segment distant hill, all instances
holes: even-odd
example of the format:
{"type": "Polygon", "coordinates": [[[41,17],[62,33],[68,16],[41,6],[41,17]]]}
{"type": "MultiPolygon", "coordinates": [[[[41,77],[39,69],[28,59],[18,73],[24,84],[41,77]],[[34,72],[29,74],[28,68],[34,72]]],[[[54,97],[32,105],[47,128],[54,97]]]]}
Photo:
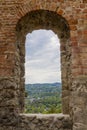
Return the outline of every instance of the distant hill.
{"type": "Polygon", "coordinates": [[[38,83],[34,84],[27,84],[25,85],[25,89],[27,92],[30,98],[31,97],[36,97],[36,95],[40,96],[40,97],[44,96],[48,94],[49,95],[51,95],[56,92],[61,92],[61,83],[38,83]]]}
{"type": "Polygon", "coordinates": [[[55,83],[38,83],[30,84],[26,84],[26,86],[36,86],[34,87],[41,86],[56,86],[60,87],[61,85],[61,83],[57,82],[55,83]]]}

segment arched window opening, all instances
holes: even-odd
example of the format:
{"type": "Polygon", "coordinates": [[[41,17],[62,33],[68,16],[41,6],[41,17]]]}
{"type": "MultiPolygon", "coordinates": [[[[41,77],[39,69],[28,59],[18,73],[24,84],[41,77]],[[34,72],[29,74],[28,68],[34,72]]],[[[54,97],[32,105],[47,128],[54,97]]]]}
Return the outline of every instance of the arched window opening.
{"type": "MultiPolygon", "coordinates": [[[[70,96],[71,76],[72,78],[71,67],[71,50],[70,33],[70,28],[66,19],[55,12],[46,10],[37,10],[29,12],[18,21],[16,28],[17,37],[17,41],[16,45],[18,53],[17,56],[18,68],[15,69],[17,69],[19,73],[17,73],[18,79],[18,81],[17,81],[19,85],[18,90],[18,106],[20,113],[24,112],[24,107],[25,89],[25,79],[24,77],[25,73],[25,69],[24,65],[25,61],[25,42],[26,38],[25,36],[29,33],[33,32],[34,30],[41,29],[53,30],[56,33],[60,40],[61,59],[61,69],[62,93],[62,112],[65,114],[69,114],[70,107],[69,103],[70,104],[69,100],[70,96]]],[[[41,38],[41,33],[40,36],[41,38]]],[[[47,64],[46,62],[45,65],[47,64]]],[[[44,53],[45,55],[45,52],[44,53]]],[[[27,81],[27,78],[26,79],[27,81]]]]}
{"type": "Polygon", "coordinates": [[[25,112],[28,113],[43,113],[47,114],[52,113],[60,113],[61,111],[61,75],[60,52],[60,42],[57,35],[51,30],[45,30],[39,29],[41,30],[35,30],[31,33],[28,33],[26,36],[26,41],[25,46],[26,50],[25,63],[25,89],[26,93],[25,102],[25,112]]]}

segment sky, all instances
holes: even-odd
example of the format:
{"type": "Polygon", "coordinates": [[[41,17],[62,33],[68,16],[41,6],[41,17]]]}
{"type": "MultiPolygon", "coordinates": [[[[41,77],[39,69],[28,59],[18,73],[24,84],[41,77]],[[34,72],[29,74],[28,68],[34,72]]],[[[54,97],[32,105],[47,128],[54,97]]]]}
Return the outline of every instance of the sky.
{"type": "Polygon", "coordinates": [[[26,37],[26,43],[25,41],[26,49],[25,66],[25,82],[26,84],[31,83],[48,83],[61,82],[61,78],[60,63],[60,45],[59,40],[57,36],[53,31],[49,30],[36,30],[31,33],[28,33],[26,37]]]}

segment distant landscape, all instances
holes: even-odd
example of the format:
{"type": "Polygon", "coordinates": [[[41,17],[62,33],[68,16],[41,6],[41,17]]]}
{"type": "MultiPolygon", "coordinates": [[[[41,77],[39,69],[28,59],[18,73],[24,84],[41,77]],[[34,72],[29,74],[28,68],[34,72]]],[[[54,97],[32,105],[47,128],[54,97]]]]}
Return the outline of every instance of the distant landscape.
{"type": "Polygon", "coordinates": [[[36,84],[26,84],[25,87],[25,96],[26,94],[25,101],[25,113],[41,113],[45,114],[56,113],[61,113],[61,83],[45,83],[41,84],[40,83],[36,84]]]}

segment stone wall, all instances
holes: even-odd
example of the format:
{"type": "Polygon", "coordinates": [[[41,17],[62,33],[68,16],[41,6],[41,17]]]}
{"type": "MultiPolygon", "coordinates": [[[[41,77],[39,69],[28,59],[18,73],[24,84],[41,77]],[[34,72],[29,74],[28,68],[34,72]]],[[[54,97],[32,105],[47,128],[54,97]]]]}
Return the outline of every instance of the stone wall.
{"type": "MultiPolygon", "coordinates": [[[[74,130],[87,130],[87,73],[87,0],[0,0],[0,130],[6,130],[4,129],[13,130],[24,129],[28,130],[29,125],[32,120],[30,121],[30,117],[23,115],[20,116],[20,112],[23,112],[24,106],[24,66],[25,54],[24,49],[25,35],[30,32],[36,29],[51,29],[57,34],[60,39],[61,48],[62,78],[63,87],[62,96],[63,113],[69,114],[73,125],[72,128],[74,130]],[[28,24],[27,20],[31,22],[35,18],[37,22],[33,22],[32,26],[28,24]],[[42,17],[38,17],[38,11],[42,17]],[[30,18],[31,15],[31,20],[26,18],[30,18]],[[45,20],[46,17],[46,22],[45,20]],[[39,24],[38,22],[39,19],[39,24]]],[[[57,118],[61,125],[60,130],[67,130],[71,127],[66,128],[63,124],[63,120],[60,121],[59,117],[57,118]]],[[[43,127],[38,127],[39,130],[45,128],[43,118],[41,118],[39,124],[43,122],[43,127]]],[[[51,122],[55,124],[54,118],[49,117],[48,122],[52,118],[51,122]]],[[[58,127],[53,126],[54,130],[58,129],[58,127]]],[[[65,122],[67,122],[67,126],[69,126],[69,120],[65,122]]],[[[38,118],[35,117],[36,122],[38,122],[38,118]]],[[[48,126],[49,130],[51,128],[49,124],[48,126]]],[[[64,120],[66,118],[64,115],[64,120]]],[[[39,126],[38,124],[35,126],[39,126]]]]}
{"type": "Polygon", "coordinates": [[[5,126],[5,125],[0,127],[0,130],[8,130],[6,129],[11,130],[71,130],[72,124],[72,123],[70,119],[69,115],[65,115],[61,114],[57,115],[59,114],[53,114],[47,115],[43,114],[45,115],[37,114],[20,114],[18,118],[18,120],[17,124],[16,124],[12,126],[5,126]]]}
{"type": "Polygon", "coordinates": [[[72,124],[69,116],[68,115],[58,114],[47,115],[35,114],[37,115],[31,114],[28,115],[22,114],[19,119],[20,119],[20,123],[19,128],[20,126],[21,130],[26,130],[24,129],[31,130],[71,130],[72,124]]]}

